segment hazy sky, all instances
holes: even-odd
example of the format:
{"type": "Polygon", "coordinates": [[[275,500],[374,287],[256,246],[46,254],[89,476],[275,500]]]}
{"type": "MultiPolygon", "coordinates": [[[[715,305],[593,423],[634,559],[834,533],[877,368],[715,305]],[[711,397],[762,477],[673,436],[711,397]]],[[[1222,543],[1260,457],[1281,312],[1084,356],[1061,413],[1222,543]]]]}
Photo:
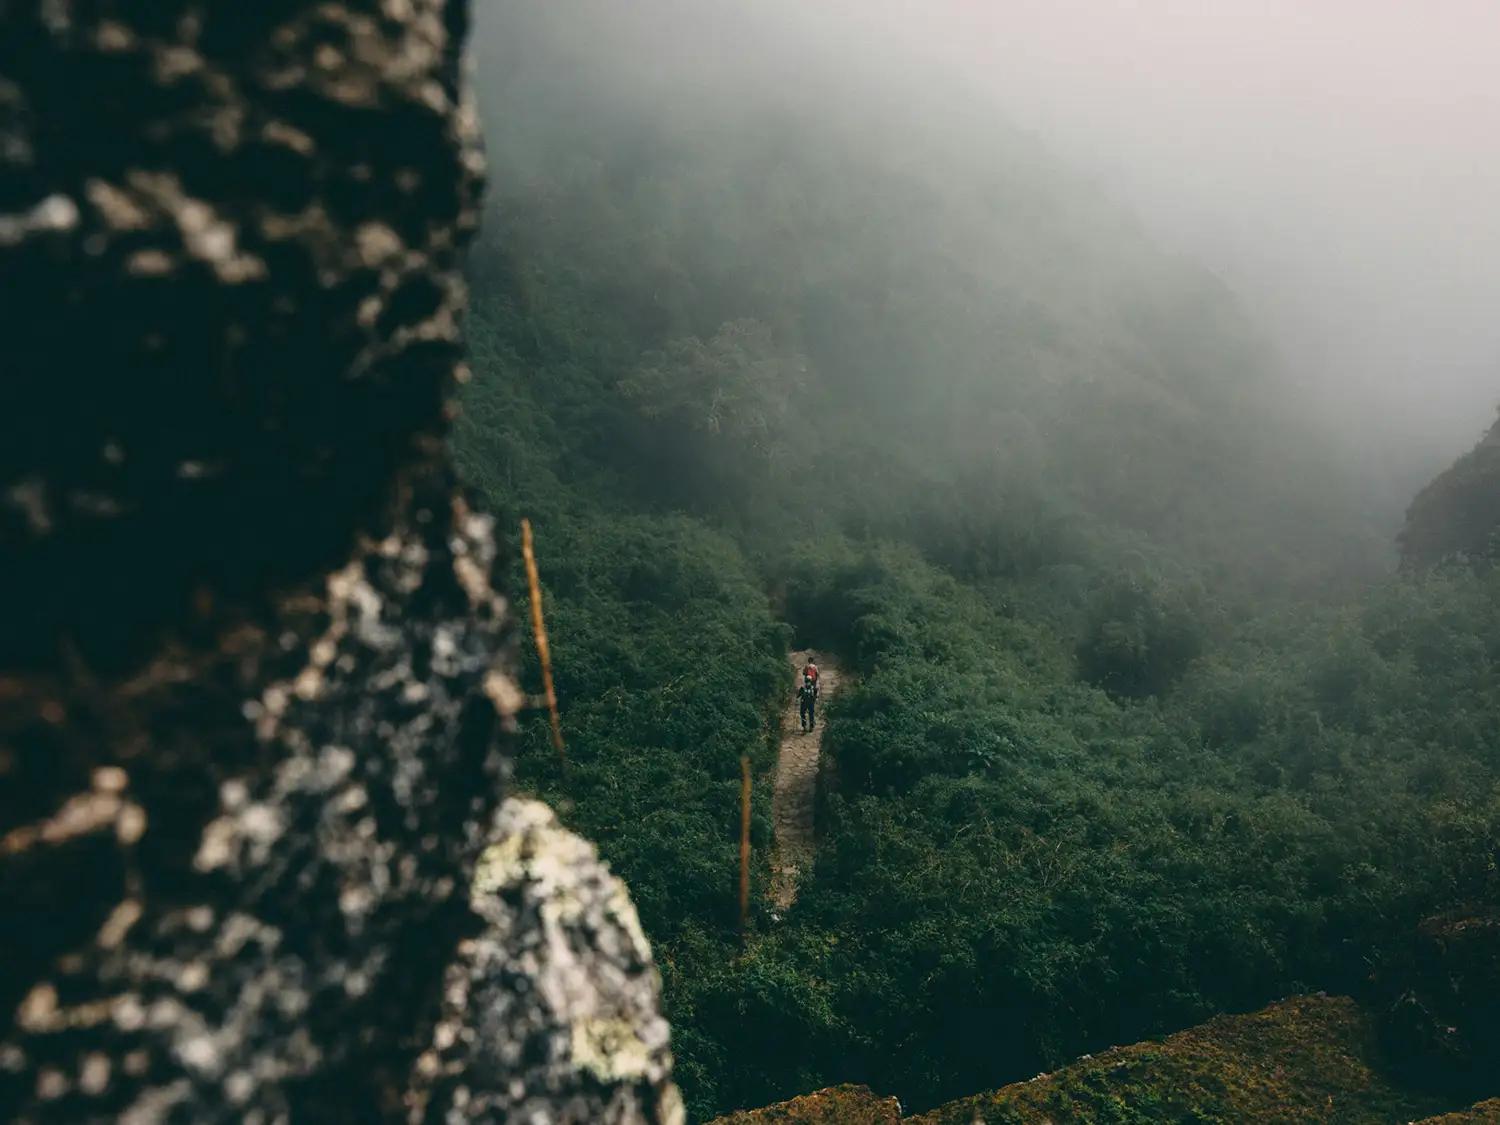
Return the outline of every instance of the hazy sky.
{"type": "MultiPolygon", "coordinates": [[[[745,101],[756,95],[724,75],[749,65],[765,86],[815,91],[822,84],[879,82],[892,100],[929,71],[911,56],[933,56],[996,101],[1005,115],[1134,211],[1158,238],[1218,273],[1238,292],[1278,344],[1288,374],[1328,408],[1372,472],[1389,469],[1396,494],[1473,444],[1500,405],[1500,0],[812,0],[618,0],[617,27],[579,27],[581,47],[604,50],[646,88],[664,74],[698,74],[692,96],[706,95],[717,82],[745,101]]],[[[480,0],[480,35],[503,43],[504,27],[480,0]]]]}
{"type": "Polygon", "coordinates": [[[1478,437],[1500,401],[1500,0],[926,0],[892,3],[881,14],[908,41],[961,61],[996,92],[1012,119],[1131,204],[1150,228],[1202,259],[1237,287],[1279,339],[1293,373],[1323,394],[1358,407],[1351,419],[1371,445],[1413,437],[1424,455],[1446,458],[1478,437]]]}

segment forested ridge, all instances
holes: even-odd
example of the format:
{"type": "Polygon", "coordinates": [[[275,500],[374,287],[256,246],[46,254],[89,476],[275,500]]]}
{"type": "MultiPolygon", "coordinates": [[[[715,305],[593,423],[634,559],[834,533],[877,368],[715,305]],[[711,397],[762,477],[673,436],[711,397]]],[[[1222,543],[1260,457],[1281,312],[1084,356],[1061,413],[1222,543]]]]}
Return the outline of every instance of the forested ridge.
{"type": "Polygon", "coordinates": [[[835,95],[794,58],[763,73],[726,73],[692,7],[673,6],[687,41],[705,36],[698,64],[648,70],[617,5],[494,3],[478,57],[494,184],[471,271],[470,382],[455,440],[459,464],[492,506],[536,525],[568,755],[562,764],[541,718],[524,728],[518,782],[554,802],[629,883],[663,973],[680,1083],[695,1119],[854,1080],[921,1108],[1003,1084],[1083,1054],[1310,989],[1364,994],[1428,915],[1495,899],[1500,848],[1500,575],[1478,556],[1424,545],[1490,543],[1472,528],[1446,538],[1418,505],[1398,575],[1395,519],[1382,519],[1276,381],[1275,359],[1228,289],[1203,267],[1165,255],[1106,197],[1020,133],[975,111],[960,87],[927,83],[918,102],[835,95]],[[784,921],[769,916],[770,773],[791,644],[835,653],[857,677],[831,708],[825,745],[838,770],[821,808],[818,862],[784,921]],[[739,759],[755,764],[755,917],[742,947],[734,902],[739,759]],[[581,21],[619,48],[603,66],[575,34],[581,21]]]}

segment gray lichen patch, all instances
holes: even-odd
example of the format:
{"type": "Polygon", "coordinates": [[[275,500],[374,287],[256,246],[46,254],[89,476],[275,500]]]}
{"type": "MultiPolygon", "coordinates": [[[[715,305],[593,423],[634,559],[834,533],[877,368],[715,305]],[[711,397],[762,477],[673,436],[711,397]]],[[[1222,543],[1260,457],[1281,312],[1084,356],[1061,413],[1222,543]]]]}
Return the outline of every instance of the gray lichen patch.
{"type": "Polygon", "coordinates": [[[624,887],[599,859],[592,845],[562,828],[549,808],[535,801],[509,800],[497,816],[490,845],[483,851],[471,888],[472,907],[488,923],[484,934],[461,947],[459,960],[449,971],[444,1016],[418,1069],[424,1084],[412,1104],[412,1120],[455,1122],[474,1119],[552,1122],[679,1122],[684,1119],[680,1097],[671,1080],[669,1033],[659,1007],[659,984],[646,941],[624,887]]]}
{"type": "Polygon", "coordinates": [[[0,214],[0,248],[19,245],[26,239],[42,235],[66,233],[76,229],[80,219],[79,208],[72,198],[65,195],[57,194],[44,198],[28,210],[19,214],[0,214]]]}
{"type": "Polygon", "coordinates": [[[571,1059],[574,1066],[605,1084],[639,1081],[650,1076],[653,1066],[652,1050],[634,1023],[623,1019],[592,1018],[576,1020],[572,1026],[571,1059]]]}

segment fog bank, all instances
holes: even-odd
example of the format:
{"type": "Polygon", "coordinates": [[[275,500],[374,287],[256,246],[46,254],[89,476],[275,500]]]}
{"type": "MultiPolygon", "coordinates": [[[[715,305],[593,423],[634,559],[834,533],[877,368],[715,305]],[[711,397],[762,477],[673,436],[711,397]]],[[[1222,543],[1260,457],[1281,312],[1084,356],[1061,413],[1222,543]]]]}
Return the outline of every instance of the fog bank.
{"type": "MultiPolygon", "coordinates": [[[[636,75],[643,98],[724,98],[748,113],[761,103],[815,117],[852,100],[871,118],[943,86],[922,128],[970,132],[989,115],[1020,127],[1121,202],[1165,245],[1208,266],[1233,287],[1277,345],[1283,374],[1395,496],[1404,495],[1486,430],[1500,392],[1500,6],[1487,0],[1449,0],[1421,5],[1402,0],[1141,0],[832,0],[815,6],[775,0],[744,4],[655,0],[611,11],[604,27],[597,11],[578,31],[579,82],[600,68],[636,75]]],[[[490,71],[503,70],[504,18],[497,3],[480,12],[490,71]]]]}
{"type": "Polygon", "coordinates": [[[1082,0],[988,3],[942,0],[937,5],[891,5],[886,18],[920,35],[923,49],[960,62],[1012,118],[1131,204],[1152,229],[1221,272],[1276,335],[1291,375],[1342,416],[1375,465],[1420,472],[1466,446],[1488,425],[1500,388],[1500,6],[1483,0],[1414,4],[1397,0],[1252,0],[1108,2],[1082,0]]]}

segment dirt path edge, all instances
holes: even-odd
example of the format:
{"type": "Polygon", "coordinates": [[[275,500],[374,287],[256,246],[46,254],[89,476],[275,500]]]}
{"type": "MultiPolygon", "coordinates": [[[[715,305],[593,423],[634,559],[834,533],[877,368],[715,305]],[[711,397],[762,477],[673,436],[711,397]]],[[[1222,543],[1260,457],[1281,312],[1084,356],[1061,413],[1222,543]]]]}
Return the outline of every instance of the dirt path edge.
{"type": "Polygon", "coordinates": [[[817,662],[820,672],[820,693],[817,724],[812,732],[801,732],[794,686],[808,656],[808,650],[797,650],[788,655],[792,671],[788,686],[788,701],[782,712],[781,731],[773,800],[774,845],[770,896],[778,912],[788,910],[795,900],[801,876],[811,867],[815,844],[815,803],[824,728],[824,708],[838,689],[843,674],[835,662],[819,658],[817,662]]]}

